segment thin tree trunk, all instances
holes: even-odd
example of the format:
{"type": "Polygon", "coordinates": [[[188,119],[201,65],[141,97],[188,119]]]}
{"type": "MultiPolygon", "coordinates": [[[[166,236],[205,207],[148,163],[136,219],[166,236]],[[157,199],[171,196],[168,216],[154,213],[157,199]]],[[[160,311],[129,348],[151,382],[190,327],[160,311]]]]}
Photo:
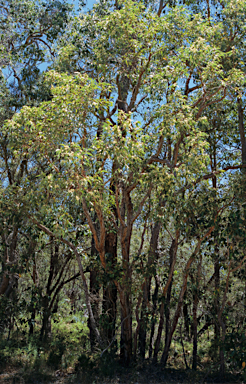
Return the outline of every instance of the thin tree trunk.
{"type": "Polygon", "coordinates": [[[149,359],[153,358],[152,357],[153,349],[153,340],[155,331],[156,317],[157,301],[158,297],[159,283],[157,279],[157,276],[155,276],[155,284],[156,282],[154,294],[152,296],[152,314],[151,325],[151,329],[149,345],[149,359]]]}
{"type": "Polygon", "coordinates": [[[188,370],[189,368],[189,366],[187,362],[185,351],[183,340],[182,324],[182,320],[181,322],[180,327],[180,340],[182,348],[184,361],[186,369],[188,370]]]}
{"type": "MultiPolygon", "coordinates": [[[[215,295],[214,304],[216,316],[214,324],[214,339],[216,347],[218,347],[218,343],[220,339],[220,325],[218,319],[218,317],[220,309],[220,293],[219,295],[220,287],[220,264],[218,258],[218,256],[214,264],[215,277],[214,282],[215,295]]],[[[217,251],[219,250],[216,247],[217,251]]]]}
{"type": "Polygon", "coordinates": [[[194,297],[193,308],[193,323],[192,327],[193,337],[193,355],[192,366],[192,370],[196,370],[197,368],[197,344],[198,340],[197,333],[197,308],[198,300],[197,295],[196,293],[194,297]]]}
{"type": "Polygon", "coordinates": [[[135,361],[136,360],[137,350],[137,345],[138,337],[140,326],[139,311],[139,307],[142,300],[142,297],[140,293],[139,295],[136,307],[135,313],[137,324],[137,325],[134,337],[134,348],[133,353],[135,361]]]}
{"type": "MultiPolygon", "coordinates": [[[[187,339],[190,340],[190,319],[189,315],[188,306],[187,302],[185,302],[183,304],[183,310],[184,322],[186,334],[187,339]]],[[[186,301],[186,294],[184,300],[185,301],[186,301]]]]}
{"type": "MultiPolygon", "coordinates": [[[[98,328],[99,322],[99,294],[100,288],[98,282],[98,270],[96,266],[94,265],[90,270],[90,293],[91,307],[96,325],[98,328]]],[[[95,332],[95,330],[91,322],[91,319],[89,315],[88,322],[89,332],[91,351],[94,351],[97,341],[97,336],[95,332]]],[[[92,258],[97,255],[97,251],[95,247],[95,244],[94,239],[92,236],[91,249],[91,254],[92,258]]]]}
{"type": "MultiPolygon", "coordinates": [[[[173,279],[172,279],[169,286],[167,291],[167,295],[165,305],[165,345],[167,344],[168,340],[168,336],[170,332],[170,307],[171,297],[172,287],[173,279]]],[[[170,257],[170,269],[171,267],[171,261],[172,261],[170,257]]]]}
{"type": "Polygon", "coordinates": [[[130,250],[130,242],[132,231],[132,226],[133,208],[130,195],[127,191],[123,191],[124,199],[122,209],[120,234],[121,238],[122,260],[123,269],[124,273],[120,290],[121,316],[122,323],[121,324],[121,331],[120,354],[121,361],[124,365],[128,366],[131,360],[132,356],[132,314],[131,291],[131,272],[129,260],[130,250]],[[123,224],[123,219],[125,215],[125,208],[127,211],[127,224],[123,224]]]}
{"type": "MultiPolygon", "coordinates": [[[[177,230],[175,239],[172,240],[172,242],[171,246],[169,250],[169,265],[170,263],[168,280],[164,288],[162,297],[162,301],[160,309],[160,317],[157,336],[156,340],[155,345],[153,360],[153,364],[157,364],[157,358],[159,350],[161,339],[164,323],[164,317],[165,309],[167,310],[166,315],[168,319],[167,324],[169,324],[169,317],[168,312],[169,310],[168,305],[165,305],[167,302],[169,295],[171,295],[171,289],[174,270],[175,265],[178,246],[178,243],[179,233],[177,230]],[[166,295],[167,293],[167,298],[165,297],[166,295]]],[[[166,332],[166,340],[168,339],[167,334],[166,332]]],[[[167,329],[168,328],[170,327],[167,325],[167,329]]]]}
{"type": "Polygon", "coordinates": [[[148,275],[144,283],[143,290],[143,298],[141,312],[141,316],[139,334],[139,352],[142,359],[146,358],[145,357],[146,343],[147,328],[148,324],[148,304],[150,300],[150,291],[152,276],[154,272],[153,267],[154,263],[158,257],[157,253],[159,234],[161,226],[160,222],[156,222],[152,230],[150,244],[148,259],[147,265],[148,271],[148,275]]]}
{"type": "MultiPolygon", "coordinates": [[[[102,330],[102,336],[105,342],[109,345],[111,345],[111,350],[117,350],[117,341],[111,343],[115,336],[115,331],[117,311],[117,288],[113,280],[115,280],[107,273],[114,274],[114,270],[117,263],[117,233],[115,230],[115,228],[108,223],[109,227],[107,229],[105,236],[105,255],[107,259],[107,271],[104,272],[107,274],[107,282],[104,284],[103,289],[102,315],[103,319],[102,330]]],[[[112,181],[110,185],[109,193],[115,196],[116,186],[116,182],[114,178],[115,173],[117,170],[117,162],[114,160],[112,168],[112,175],[113,173],[112,181]]],[[[102,132],[103,126],[104,120],[105,122],[104,112],[99,110],[98,112],[101,120],[97,132],[97,138],[100,139],[102,132]]],[[[111,209],[112,213],[115,218],[116,223],[117,221],[117,210],[114,204],[112,204],[111,209]]],[[[96,317],[98,317],[98,313],[95,313],[96,317]]],[[[96,251],[94,245],[94,253],[96,251]]]]}
{"type": "MultiPolygon", "coordinates": [[[[229,268],[226,281],[226,284],[221,304],[221,306],[218,313],[218,322],[221,328],[222,332],[221,339],[221,343],[219,352],[220,362],[220,379],[223,380],[225,375],[225,362],[224,349],[224,345],[226,333],[226,327],[225,323],[223,319],[223,313],[225,306],[227,298],[227,294],[229,287],[229,281],[231,272],[234,272],[240,268],[243,262],[243,259],[240,264],[235,268],[231,271],[231,266],[232,262],[230,260],[229,264],[229,268]]],[[[229,253],[228,255],[228,260],[229,258],[229,253]]]]}
{"type": "Polygon", "coordinates": [[[148,318],[148,308],[147,303],[148,305],[149,299],[150,283],[151,277],[148,278],[147,277],[143,288],[143,298],[142,302],[141,315],[139,331],[139,353],[141,358],[143,359],[145,358],[146,340],[146,334],[148,318]]]}
{"type": "Polygon", "coordinates": [[[196,284],[195,291],[193,295],[193,323],[192,327],[193,337],[193,353],[192,370],[196,370],[197,368],[197,348],[198,338],[197,327],[198,323],[197,318],[197,313],[199,298],[199,287],[201,271],[202,259],[202,255],[200,255],[200,261],[198,267],[196,279],[196,284]]]}
{"type": "MultiPolygon", "coordinates": [[[[35,307],[33,306],[31,313],[31,317],[29,325],[29,335],[33,335],[36,313],[35,307]]],[[[36,273],[37,275],[36,269],[36,265],[35,256],[34,259],[33,272],[32,276],[33,282],[36,289],[36,273]]]]}
{"type": "MultiPolygon", "coordinates": [[[[104,324],[105,322],[104,331],[104,338],[109,345],[113,339],[115,335],[115,331],[117,310],[117,288],[112,278],[109,275],[107,283],[103,290],[103,306],[104,324]]],[[[117,236],[115,232],[110,232],[106,234],[105,245],[105,252],[107,259],[107,264],[110,272],[113,274],[117,261],[117,236]]],[[[111,349],[116,349],[116,342],[112,345],[111,349]]]]}
{"type": "MultiPolygon", "coordinates": [[[[167,336],[165,345],[163,353],[161,359],[161,363],[165,366],[167,361],[170,347],[173,335],[177,325],[180,316],[181,310],[183,303],[184,293],[185,295],[187,285],[188,271],[187,271],[184,276],[183,283],[180,293],[178,301],[178,303],[174,317],[170,331],[167,336]]],[[[191,265],[192,260],[189,260],[191,265]]]]}
{"type": "MultiPolygon", "coordinates": [[[[95,319],[93,315],[91,304],[89,291],[86,279],[79,254],[75,245],[69,241],[61,237],[58,239],[63,243],[69,246],[73,251],[76,257],[76,258],[78,265],[80,274],[82,279],[85,296],[86,305],[88,310],[91,325],[96,336],[96,339],[101,349],[105,348],[104,347],[99,330],[98,330],[95,319]]],[[[38,222],[35,218],[31,218],[32,221],[37,227],[50,236],[56,238],[55,234],[42,224],[38,222]]],[[[103,255],[102,253],[101,257],[103,260],[103,255]]],[[[86,214],[88,214],[87,212],[86,210],[86,214]]]]}
{"type": "Polygon", "coordinates": [[[199,251],[203,240],[208,237],[209,237],[211,233],[214,229],[213,225],[206,233],[198,242],[196,247],[193,253],[189,259],[186,264],[183,280],[183,283],[180,292],[177,306],[173,320],[170,332],[168,336],[167,341],[165,345],[161,360],[161,363],[165,366],[167,361],[172,338],[179,320],[181,310],[183,303],[183,299],[186,291],[187,285],[187,281],[190,267],[194,261],[195,257],[199,251]]]}
{"type": "Polygon", "coordinates": [[[221,337],[221,342],[219,354],[220,360],[220,379],[223,380],[225,376],[225,363],[224,348],[224,344],[223,346],[225,339],[226,331],[226,327],[224,322],[222,318],[219,320],[220,322],[222,332],[221,337]]]}
{"type": "MultiPolygon", "coordinates": [[[[216,349],[218,348],[218,343],[220,339],[220,326],[218,318],[219,317],[220,305],[220,268],[219,253],[219,249],[215,239],[214,242],[214,247],[215,251],[214,257],[215,255],[214,270],[214,279],[215,297],[214,302],[215,312],[216,316],[214,324],[214,338],[216,349]]],[[[211,160],[212,166],[212,171],[216,171],[217,167],[216,150],[214,147],[213,156],[211,160]]],[[[217,187],[217,179],[215,176],[212,180],[213,188],[216,189],[217,187]]]]}

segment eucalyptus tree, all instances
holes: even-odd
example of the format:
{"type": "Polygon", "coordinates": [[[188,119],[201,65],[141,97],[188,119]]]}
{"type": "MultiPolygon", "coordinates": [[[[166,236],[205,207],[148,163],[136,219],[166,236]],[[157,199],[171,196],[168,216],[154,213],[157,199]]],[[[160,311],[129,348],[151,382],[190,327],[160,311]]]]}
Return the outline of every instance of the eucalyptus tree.
{"type": "MultiPolygon", "coordinates": [[[[226,97],[221,105],[214,108],[208,112],[208,116],[210,123],[209,129],[210,155],[210,159],[211,169],[216,172],[220,167],[230,169],[240,168],[240,162],[242,165],[241,172],[242,174],[240,187],[235,192],[234,198],[238,201],[240,205],[244,203],[244,194],[245,184],[244,180],[245,144],[244,116],[243,105],[244,101],[245,83],[242,76],[235,87],[228,88],[226,97]]],[[[222,70],[226,73],[234,69],[245,73],[244,60],[245,62],[245,30],[244,26],[245,12],[245,2],[219,2],[212,6],[208,1],[206,6],[204,7],[206,16],[211,23],[220,23],[222,31],[219,43],[223,52],[231,52],[231,55],[222,61],[222,70]]],[[[217,235],[214,237],[215,277],[214,281],[215,285],[215,312],[217,313],[215,323],[215,338],[220,339],[220,333],[225,334],[225,321],[222,316],[221,307],[223,307],[223,296],[220,295],[220,271],[223,264],[224,243],[218,244],[221,234],[216,230],[217,235]]],[[[233,178],[224,178],[223,182],[220,182],[215,175],[213,179],[213,187],[218,189],[218,195],[222,193],[227,193],[226,182],[232,187],[234,184],[233,178]]],[[[235,212],[235,203],[230,208],[229,218],[233,215],[238,218],[238,223],[233,223],[237,227],[240,221],[239,218],[240,214],[235,212]]],[[[222,376],[224,373],[225,366],[224,361],[223,352],[221,349],[220,354],[221,363],[220,369],[222,376]]]]}
{"type": "Polygon", "coordinates": [[[0,295],[8,297],[13,294],[13,288],[17,286],[18,276],[23,272],[23,258],[32,257],[36,244],[36,238],[35,231],[31,231],[20,203],[11,197],[17,196],[21,181],[27,170],[27,160],[24,155],[21,159],[15,156],[15,148],[11,146],[11,139],[7,130],[3,128],[4,122],[20,110],[23,105],[38,105],[41,101],[51,98],[48,88],[44,86],[42,73],[49,63],[55,57],[55,42],[64,29],[68,19],[68,14],[72,7],[65,2],[55,1],[42,2],[38,1],[19,1],[5,0],[0,2],[0,61],[1,69],[0,73],[1,79],[0,132],[1,206],[1,246],[2,250],[1,263],[1,272],[0,295]]]}
{"type": "MultiPolygon", "coordinates": [[[[134,338],[134,355],[137,350],[137,339],[141,356],[145,357],[149,320],[152,316],[149,352],[152,357],[155,319],[159,317],[153,360],[157,361],[165,321],[165,345],[161,361],[166,364],[172,339],[180,317],[189,277],[198,283],[199,278],[193,275],[192,265],[197,263],[200,274],[205,253],[211,239],[216,243],[231,231],[223,223],[233,210],[234,192],[224,186],[225,172],[242,168],[239,151],[231,156],[231,143],[240,144],[243,164],[245,143],[243,120],[244,86],[244,50],[238,51],[244,39],[245,1],[234,1],[219,2],[216,9],[207,2],[189,3],[181,6],[160,1],[157,8],[140,2],[100,2],[89,12],[71,20],[67,34],[61,33],[65,24],[68,6],[58,2],[45,3],[43,7],[33,2],[7,2],[8,6],[2,8],[2,17],[7,17],[6,31],[2,46],[1,60],[11,74],[3,101],[3,121],[18,112],[2,129],[2,201],[10,207],[14,205],[29,224],[40,229],[54,241],[61,242],[75,253],[82,279],[91,326],[97,341],[103,350],[115,339],[115,312],[106,300],[110,300],[116,309],[116,289],[121,307],[121,358],[127,365],[132,359],[133,336],[132,321],[135,315],[137,322],[134,338]],[[92,234],[94,251],[98,254],[100,275],[104,278],[104,308],[111,329],[101,335],[95,315],[85,274],[88,240],[77,237],[78,229],[83,232],[92,234]],[[158,275],[159,239],[160,232],[171,239],[165,252],[166,269],[161,282],[158,275]],[[51,60],[54,55],[53,70],[41,87],[35,88],[40,78],[38,66],[40,62],[51,60]],[[178,264],[183,271],[177,277],[173,272],[178,264]],[[79,207],[79,215],[71,210],[71,204],[79,207]],[[59,37],[59,54],[53,54],[59,37]],[[150,239],[146,235],[148,226],[152,226],[150,239]],[[228,131],[230,121],[237,128],[228,131]],[[136,245],[135,231],[141,232],[136,245]],[[181,256],[184,245],[186,249],[185,258],[181,256]],[[151,286],[155,278],[155,293],[151,286]],[[174,303],[174,310],[170,311],[170,303],[174,303]],[[151,307],[151,292],[154,297],[151,307]]],[[[228,284],[223,297],[217,303],[217,312],[221,329],[228,284]]],[[[197,314],[198,296],[194,294],[194,328],[197,314]]],[[[194,369],[196,365],[197,331],[194,332],[194,369]]],[[[228,271],[228,277],[236,267],[230,264],[228,271]]],[[[221,240],[221,253],[228,246],[221,240]]],[[[239,251],[238,264],[243,257],[239,251]]],[[[217,275],[221,267],[217,262],[217,275]]]]}
{"type": "MultiPolygon", "coordinates": [[[[99,343],[103,344],[93,316],[87,284],[81,262],[78,245],[73,233],[73,217],[65,220],[66,204],[62,204],[61,193],[65,200],[70,196],[81,204],[99,256],[102,268],[111,278],[117,288],[121,307],[121,357],[125,363],[129,363],[132,355],[132,326],[133,306],[136,299],[132,293],[132,280],[133,256],[131,252],[132,234],[138,220],[145,218],[148,200],[153,200],[151,215],[158,217],[157,226],[167,225],[171,217],[176,217],[174,228],[173,242],[169,252],[175,252],[170,259],[170,270],[162,295],[164,301],[173,276],[179,238],[183,234],[180,228],[188,220],[182,208],[189,202],[196,205],[196,187],[215,177],[208,168],[209,160],[206,153],[207,141],[201,125],[206,124],[205,111],[211,105],[216,105],[225,99],[227,90],[237,86],[241,81],[242,75],[239,69],[232,68],[226,73],[221,68],[221,63],[232,55],[232,51],[224,52],[215,37],[221,33],[221,24],[212,25],[200,15],[192,15],[187,8],[177,7],[160,17],[140,3],[128,2],[112,12],[97,7],[78,21],[79,29],[72,35],[81,53],[79,62],[75,45],[71,43],[62,49],[57,64],[58,69],[73,59],[80,71],[69,76],[52,72],[49,77],[53,95],[52,100],[36,108],[24,107],[8,126],[19,159],[25,156],[30,167],[45,157],[47,171],[40,172],[38,167],[27,172],[22,180],[24,192],[21,197],[30,220],[50,236],[57,237],[72,248],[77,257],[86,294],[86,299],[91,322],[99,343]],[[106,234],[113,231],[118,234],[120,253],[117,264],[113,267],[107,259],[105,246],[106,234]],[[41,212],[46,212],[53,220],[44,220],[41,212]],[[32,205],[26,204],[31,192],[32,205]],[[57,203],[63,210],[54,209],[57,203]],[[98,222],[99,230],[95,225],[95,216],[98,222]],[[33,181],[32,170],[35,176],[35,185],[33,181]]],[[[196,246],[187,261],[176,311],[162,360],[166,362],[171,341],[180,315],[190,267],[205,239],[210,236],[216,224],[217,217],[223,209],[223,204],[214,213],[213,219],[208,226],[198,228],[196,246]]],[[[155,352],[156,359],[164,322],[160,321],[155,352]]],[[[152,264],[155,258],[154,252],[148,262],[152,264]]],[[[141,255],[141,243],[138,251],[141,255]]]]}

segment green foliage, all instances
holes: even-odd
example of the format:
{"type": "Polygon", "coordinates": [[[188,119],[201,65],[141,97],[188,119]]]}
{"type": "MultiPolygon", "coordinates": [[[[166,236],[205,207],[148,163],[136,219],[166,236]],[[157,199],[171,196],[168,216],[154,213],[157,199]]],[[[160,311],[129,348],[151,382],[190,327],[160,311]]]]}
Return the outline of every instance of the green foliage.
{"type": "Polygon", "coordinates": [[[90,12],[74,15],[71,6],[64,1],[0,1],[0,60],[1,64],[0,139],[0,247],[1,251],[0,292],[0,323],[3,348],[2,357],[5,362],[14,349],[17,361],[40,371],[45,367],[67,370],[70,366],[97,372],[103,376],[112,376],[117,366],[108,364],[115,359],[115,346],[119,343],[121,359],[127,364],[140,354],[143,360],[148,350],[156,360],[161,349],[164,364],[176,364],[174,353],[182,356],[176,366],[182,367],[181,359],[194,369],[206,359],[220,360],[221,375],[226,365],[233,373],[245,363],[244,328],[241,313],[245,303],[244,270],[245,254],[245,89],[245,22],[246,8],[244,0],[208,1],[160,2],[157,11],[155,2],[129,1],[99,1],[90,12]],[[191,339],[194,356],[186,361],[185,345],[191,351],[191,339]],[[88,332],[90,336],[92,354],[89,350],[88,332]],[[168,361],[168,351],[174,354],[168,361]]]}

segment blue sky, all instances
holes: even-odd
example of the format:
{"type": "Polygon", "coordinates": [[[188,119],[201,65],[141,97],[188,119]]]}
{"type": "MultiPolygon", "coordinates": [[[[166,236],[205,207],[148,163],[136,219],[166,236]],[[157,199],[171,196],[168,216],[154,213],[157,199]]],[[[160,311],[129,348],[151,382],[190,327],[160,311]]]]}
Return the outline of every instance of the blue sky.
{"type": "MultiPolygon", "coordinates": [[[[96,1],[97,0],[87,0],[86,4],[87,2],[87,4],[85,8],[86,9],[91,9],[93,5],[96,1]]],[[[75,9],[79,8],[78,7],[79,0],[69,0],[70,3],[75,5],[75,9]]]]}

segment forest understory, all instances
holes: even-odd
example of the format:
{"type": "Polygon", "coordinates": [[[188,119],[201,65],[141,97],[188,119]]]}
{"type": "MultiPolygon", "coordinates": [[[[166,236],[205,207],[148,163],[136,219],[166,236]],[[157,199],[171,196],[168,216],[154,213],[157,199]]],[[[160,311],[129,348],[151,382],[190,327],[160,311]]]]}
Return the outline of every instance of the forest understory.
{"type": "MultiPolygon", "coordinates": [[[[74,322],[65,324],[54,331],[53,339],[46,343],[40,342],[38,334],[29,339],[27,344],[24,336],[26,327],[21,327],[12,338],[12,340],[1,342],[0,363],[0,383],[19,384],[46,384],[50,383],[59,384],[145,384],[192,384],[208,384],[212,383],[223,384],[242,384],[246,383],[246,377],[243,368],[231,371],[228,364],[226,375],[222,378],[219,369],[219,365],[211,348],[209,356],[203,351],[199,351],[199,361],[197,371],[192,370],[192,359],[191,355],[192,343],[186,340],[181,343],[179,338],[175,338],[171,347],[169,358],[165,368],[160,363],[154,364],[148,359],[143,360],[138,358],[127,367],[123,366],[119,356],[106,351],[101,357],[100,350],[91,354],[85,346],[86,334],[88,339],[88,328],[83,330],[83,334],[81,338],[81,329],[76,329],[74,322]]],[[[206,339],[202,343],[206,349],[209,335],[206,335],[206,339]]]]}

